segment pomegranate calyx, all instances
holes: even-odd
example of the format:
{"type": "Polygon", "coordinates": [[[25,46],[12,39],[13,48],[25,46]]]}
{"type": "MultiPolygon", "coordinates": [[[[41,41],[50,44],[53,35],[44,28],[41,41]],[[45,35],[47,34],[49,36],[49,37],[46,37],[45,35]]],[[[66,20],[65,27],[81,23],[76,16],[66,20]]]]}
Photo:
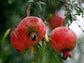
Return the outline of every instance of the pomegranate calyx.
{"type": "Polygon", "coordinates": [[[72,57],[71,53],[68,51],[64,51],[63,54],[63,56],[66,60],[69,56],[70,59],[72,57]]]}
{"type": "Polygon", "coordinates": [[[29,40],[35,41],[39,38],[38,37],[36,33],[34,32],[32,32],[29,37],[31,39],[29,40]]]}

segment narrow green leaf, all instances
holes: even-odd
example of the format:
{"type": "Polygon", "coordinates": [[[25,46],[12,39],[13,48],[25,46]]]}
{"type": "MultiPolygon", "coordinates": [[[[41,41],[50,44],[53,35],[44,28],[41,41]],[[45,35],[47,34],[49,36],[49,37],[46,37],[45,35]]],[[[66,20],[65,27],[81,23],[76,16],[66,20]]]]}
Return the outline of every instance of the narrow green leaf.
{"type": "Polygon", "coordinates": [[[41,1],[39,1],[40,4],[45,5],[46,5],[46,3],[41,1]]]}
{"type": "Polygon", "coordinates": [[[41,4],[38,4],[39,7],[41,12],[42,12],[42,8],[41,4]]]}
{"type": "Polygon", "coordinates": [[[48,22],[46,21],[44,21],[46,26],[48,25],[48,22]]]}
{"type": "Polygon", "coordinates": [[[43,59],[43,52],[42,54],[41,50],[39,50],[39,60],[42,61],[43,59]]]}
{"type": "Polygon", "coordinates": [[[11,28],[10,28],[8,29],[7,29],[2,39],[2,44],[4,44],[6,38],[10,32],[11,30],[11,28]]]}
{"type": "Polygon", "coordinates": [[[68,22],[68,19],[66,19],[64,23],[65,26],[68,22]]]}
{"type": "Polygon", "coordinates": [[[42,48],[43,45],[42,44],[42,41],[40,41],[39,44],[42,48]]]}
{"type": "Polygon", "coordinates": [[[51,18],[52,14],[48,14],[50,15],[45,19],[48,20],[51,18]]]}
{"type": "Polygon", "coordinates": [[[77,19],[75,15],[72,15],[72,19],[75,20],[77,19]]]}

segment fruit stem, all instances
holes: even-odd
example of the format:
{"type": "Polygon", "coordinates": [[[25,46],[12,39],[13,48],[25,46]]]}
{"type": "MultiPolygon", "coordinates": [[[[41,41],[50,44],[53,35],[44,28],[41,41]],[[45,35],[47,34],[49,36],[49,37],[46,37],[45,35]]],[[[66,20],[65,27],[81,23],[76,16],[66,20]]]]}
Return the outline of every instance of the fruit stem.
{"type": "Polygon", "coordinates": [[[29,40],[35,41],[39,38],[38,37],[36,33],[34,32],[31,33],[29,38],[31,39],[29,40]]]}
{"type": "Polygon", "coordinates": [[[69,56],[70,59],[72,57],[71,53],[68,51],[64,51],[63,54],[63,56],[66,60],[69,56]]]}

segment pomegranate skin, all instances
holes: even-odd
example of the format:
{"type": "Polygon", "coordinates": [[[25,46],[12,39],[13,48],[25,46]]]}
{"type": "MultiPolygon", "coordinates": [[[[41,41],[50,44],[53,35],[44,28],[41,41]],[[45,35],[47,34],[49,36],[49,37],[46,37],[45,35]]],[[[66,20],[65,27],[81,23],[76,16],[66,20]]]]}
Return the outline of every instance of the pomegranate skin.
{"type": "Polygon", "coordinates": [[[23,38],[21,36],[23,35],[19,35],[18,30],[17,28],[16,28],[12,30],[11,35],[11,44],[16,48],[17,52],[23,51],[25,48],[25,46],[23,38]]]}
{"type": "Polygon", "coordinates": [[[44,37],[46,33],[46,29],[45,25],[41,19],[37,17],[31,16],[29,17],[27,17],[22,20],[19,24],[11,33],[11,43],[17,50],[22,51],[27,48],[31,46],[32,46],[37,43],[44,37]],[[34,34],[36,34],[35,38],[37,39],[35,40],[30,39],[30,37],[34,34]]]}
{"type": "Polygon", "coordinates": [[[51,43],[52,48],[56,51],[59,52],[70,51],[74,49],[76,45],[77,38],[75,33],[70,29],[66,28],[68,27],[61,26],[63,27],[58,27],[54,29],[51,33],[50,37],[51,43]]]}
{"type": "Polygon", "coordinates": [[[48,20],[49,26],[51,30],[52,30],[57,27],[62,26],[63,26],[65,19],[66,18],[63,18],[55,14],[52,14],[51,18],[48,20]]]}

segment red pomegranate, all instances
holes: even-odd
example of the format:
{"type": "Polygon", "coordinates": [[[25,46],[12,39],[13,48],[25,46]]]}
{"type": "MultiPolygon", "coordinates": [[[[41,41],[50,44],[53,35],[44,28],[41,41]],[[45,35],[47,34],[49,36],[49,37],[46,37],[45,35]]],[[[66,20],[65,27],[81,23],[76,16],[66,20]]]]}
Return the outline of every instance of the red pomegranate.
{"type": "Polygon", "coordinates": [[[37,43],[44,37],[46,32],[46,28],[45,25],[41,19],[37,17],[31,16],[32,17],[27,17],[22,20],[17,27],[12,30],[11,35],[11,44],[16,48],[18,52],[22,51],[27,48],[37,43]]]}
{"type": "Polygon", "coordinates": [[[62,26],[63,27],[58,27],[54,29],[51,33],[50,37],[51,43],[52,48],[56,51],[59,52],[63,52],[63,57],[67,59],[69,57],[71,57],[71,55],[69,51],[73,50],[75,48],[77,39],[76,34],[70,29],[66,27],[62,26]]]}
{"type": "Polygon", "coordinates": [[[48,20],[49,26],[51,30],[57,27],[62,26],[63,26],[63,24],[65,20],[65,19],[61,17],[58,15],[57,16],[54,12],[54,14],[52,14],[51,18],[48,20]]]}

